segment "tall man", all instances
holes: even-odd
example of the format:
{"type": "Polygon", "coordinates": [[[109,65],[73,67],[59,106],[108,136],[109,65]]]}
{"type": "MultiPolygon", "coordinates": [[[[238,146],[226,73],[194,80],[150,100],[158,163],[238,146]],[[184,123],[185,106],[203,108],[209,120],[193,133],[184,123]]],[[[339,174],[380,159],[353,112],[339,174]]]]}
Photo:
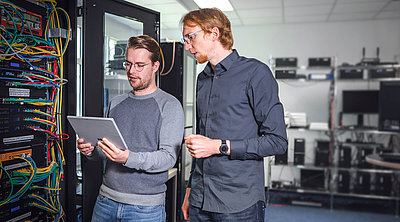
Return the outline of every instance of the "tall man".
{"type": "Polygon", "coordinates": [[[133,91],[116,97],[111,100],[106,115],[114,119],[129,148],[123,150],[113,144],[105,138],[95,146],[93,144],[85,143],[83,138],[78,140],[78,150],[90,159],[106,159],[106,165],[103,180],[93,212],[92,221],[102,221],[106,222],[113,221],[165,221],[165,198],[166,184],[168,177],[168,170],[174,166],[183,136],[184,123],[183,112],[180,102],[174,97],[158,88],[155,83],[155,76],[160,64],[160,48],[157,42],[148,35],[129,38],[125,64],[128,79],[133,91]]]}
{"type": "Polygon", "coordinates": [[[185,142],[193,160],[191,174],[182,209],[186,220],[197,221],[264,221],[265,194],[263,157],[284,153],[287,148],[287,138],[284,120],[283,107],[278,98],[278,86],[268,66],[257,60],[240,56],[236,50],[232,49],[233,43],[230,21],[218,8],[206,8],[189,12],[182,19],[185,49],[190,51],[199,63],[209,62],[197,78],[197,134],[185,137],[185,142]]]}

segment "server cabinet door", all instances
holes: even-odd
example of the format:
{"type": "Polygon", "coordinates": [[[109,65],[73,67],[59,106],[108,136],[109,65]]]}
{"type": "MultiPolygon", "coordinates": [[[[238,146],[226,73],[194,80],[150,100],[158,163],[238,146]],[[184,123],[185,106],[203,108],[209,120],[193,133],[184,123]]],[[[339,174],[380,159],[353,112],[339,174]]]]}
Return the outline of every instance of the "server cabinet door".
{"type": "MultiPolygon", "coordinates": [[[[121,68],[126,44],[129,37],[146,34],[159,41],[159,27],[160,13],[120,0],[87,0],[83,2],[83,68],[81,92],[82,98],[82,115],[87,116],[103,116],[105,108],[109,99],[118,94],[123,93],[130,89],[126,75],[121,68]]],[[[82,189],[83,221],[90,221],[93,209],[101,182],[103,165],[101,162],[89,161],[83,157],[81,158],[82,174],[82,189]]]]}

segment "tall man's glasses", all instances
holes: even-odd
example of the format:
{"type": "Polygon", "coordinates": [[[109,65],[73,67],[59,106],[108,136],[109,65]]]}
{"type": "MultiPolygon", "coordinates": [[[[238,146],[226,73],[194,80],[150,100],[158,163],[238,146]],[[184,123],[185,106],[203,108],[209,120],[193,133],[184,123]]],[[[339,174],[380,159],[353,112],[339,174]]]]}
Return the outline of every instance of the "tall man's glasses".
{"type": "Polygon", "coordinates": [[[184,35],[186,36],[183,36],[181,40],[182,40],[182,44],[183,43],[191,44],[192,41],[195,37],[194,33],[195,34],[199,32],[204,30],[202,30],[202,29],[197,31],[184,35]]]}
{"type": "Polygon", "coordinates": [[[150,63],[145,64],[141,63],[132,63],[128,61],[124,61],[126,62],[123,62],[123,66],[128,72],[131,68],[133,64],[134,69],[138,72],[139,72],[143,71],[144,67],[150,64],[150,63]]]}

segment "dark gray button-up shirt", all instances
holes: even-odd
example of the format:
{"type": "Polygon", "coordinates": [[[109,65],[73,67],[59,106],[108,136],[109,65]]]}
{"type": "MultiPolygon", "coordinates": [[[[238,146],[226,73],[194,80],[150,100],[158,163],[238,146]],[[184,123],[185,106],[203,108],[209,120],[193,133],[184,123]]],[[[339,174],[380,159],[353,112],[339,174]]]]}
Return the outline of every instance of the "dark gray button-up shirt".
{"type": "Polygon", "coordinates": [[[190,191],[189,203],[206,211],[221,213],[230,213],[239,212],[249,207],[260,200],[265,201],[264,168],[263,157],[284,153],[287,148],[287,138],[284,120],[283,107],[278,98],[278,86],[268,66],[255,59],[251,59],[239,56],[235,49],[231,54],[218,64],[214,73],[209,63],[198,77],[197,84],[197,133],[215,139],[231,140],[231,156],[214,155],[207,158],[193,159],[191,175],[189,182],[190,191]]]}

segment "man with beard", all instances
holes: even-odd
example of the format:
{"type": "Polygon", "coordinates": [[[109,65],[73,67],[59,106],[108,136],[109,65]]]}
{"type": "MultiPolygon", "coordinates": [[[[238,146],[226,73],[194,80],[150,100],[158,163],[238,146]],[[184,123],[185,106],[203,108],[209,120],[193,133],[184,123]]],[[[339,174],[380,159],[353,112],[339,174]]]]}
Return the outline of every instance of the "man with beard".
{"type": "Polygon", "coordinates": [[[191,174],[182,209],[185,219],[192,221],[264,221],[265,198],[263,157],[285,153],[287,146],[287,138],[284,118],[283,107],[278,98],[278,86],[268,66],[257,60],[240,56],[236,50],[232,49],[233,43],[230,21],[218,8],[205,8],[189,12],[182,18],[183,30],[183,38],[185,49],[190,51],[199,63],[209,62],[197,78],[196,102],[197,134],[185,137],[185,143],[193,159],[191,174]]]}
{"type": "Polygon", "coordinates": [[[105,138],[98,142],[97,147],[85,142],[83,138],[78,139],[78,148],[82,154],[92,160],[99,159],[106,160],[105,171],[97,200],[93,212],[92,221],[166,221],[165,206],[165,198],[166,184],[168,177],[168,170],[174,166],[181,144],[183,136],[184,122],[182,106],[176,98],[160,89],[155,85],[155,76],[160,64],[160,48],[157,42],[148,35],[129,38],[125,64],[129,82],[133,90],[128,93],[117,96],[110,101],[106,116],[114,119],[129,149],[120,149],[105,138]]]}

